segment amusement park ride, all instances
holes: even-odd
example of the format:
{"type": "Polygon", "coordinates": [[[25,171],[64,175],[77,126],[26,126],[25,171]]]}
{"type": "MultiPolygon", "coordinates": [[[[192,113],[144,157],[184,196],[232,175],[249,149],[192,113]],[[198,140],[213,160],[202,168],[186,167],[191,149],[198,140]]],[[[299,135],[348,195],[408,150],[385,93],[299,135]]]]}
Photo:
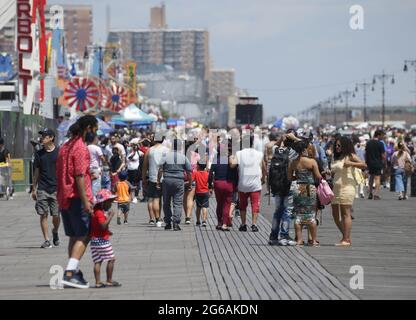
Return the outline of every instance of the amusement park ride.
{"type": "MultiPolygon", "coordinates": [[[[52,6],[50,10],[52,15],[48,32],[45,20],[45,14],[46,0],[16,0],[16,15],[17,31],[16,44],[18,59],[19,104],[23,107],[24,114],[36,114],[35,102],[39,104],[41,109],[44,100],[53,93],[45,89],[45,79],[55,78],[55,87],[59,88],[63,94],[59,99],[59,104],[72,109],[72,114],[79,113],[98,113],[108,111],[114,113],[119,112],[132,103],[136,102],[137,95],[136,90],[136,73],[137,67],[134,62],[126,62],[122,65],[119,58],[114,56],[107,61],[106,65],[99,75],[89,71],[85,62],[83,72],[75,70],[73,64],[71,73],[66,56],[64,36],[64,12],[61,6],[52,6]]],[[[105,59],[101,55],[98,59],[105,59]]],[[[103,61],[98,61],[102,66],[103,61]]],[[[93,59],[97,59],[96,55],[93,59]]]]}

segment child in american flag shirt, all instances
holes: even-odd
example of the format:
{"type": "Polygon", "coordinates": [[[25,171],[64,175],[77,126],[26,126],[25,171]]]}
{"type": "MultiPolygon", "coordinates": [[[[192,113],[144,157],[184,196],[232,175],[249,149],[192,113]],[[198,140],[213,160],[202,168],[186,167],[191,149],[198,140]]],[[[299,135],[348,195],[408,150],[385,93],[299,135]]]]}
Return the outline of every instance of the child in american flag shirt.
{"type": "Polygon", "coordinates": [[[91,252],[94,265],[94,272],[96,283],[96,288],[113,287],[118,287],[122,284],[112,280],[115,258],[112,246],[110,240],[111,232],[109,229],[109,225],[116,212],[110,210],[113,202],[116,197],[108,190],[104,189],[99,191],[96,197],[96,202],[94,208],[94,212],[91,218],[91,229],[90,233],[91,241],[91,252]],[[101,282],[100,277],[101,265],[103,262],[107,262],[107,281],[104,283],[101,282]],[[105,213],[105,212],[108,212],[108,218],[105,213]]]}

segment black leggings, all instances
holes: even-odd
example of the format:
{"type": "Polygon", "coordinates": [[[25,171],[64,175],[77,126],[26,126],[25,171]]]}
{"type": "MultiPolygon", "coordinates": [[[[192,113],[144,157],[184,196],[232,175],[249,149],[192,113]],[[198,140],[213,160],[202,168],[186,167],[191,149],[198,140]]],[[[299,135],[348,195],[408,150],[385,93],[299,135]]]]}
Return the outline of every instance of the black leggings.
{"type": "Polygon", "coordinates": [[[135,197],[139,197],[138,196],[140,189],[140,174],[139,170],[128,170],[128,180],[132,185],[135,189],[135,197]]]}

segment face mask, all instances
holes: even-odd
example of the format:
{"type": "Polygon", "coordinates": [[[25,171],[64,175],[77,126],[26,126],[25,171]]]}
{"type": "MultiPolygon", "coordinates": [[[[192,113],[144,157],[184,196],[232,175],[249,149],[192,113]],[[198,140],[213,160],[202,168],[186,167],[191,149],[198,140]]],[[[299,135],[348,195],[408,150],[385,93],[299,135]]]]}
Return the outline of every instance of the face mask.
{"type": "Polygon", "coordinates": [[[86,141],[94,141],[96,136],[96,134],[92,132],[87,132],[86,137],[86,141]]]}

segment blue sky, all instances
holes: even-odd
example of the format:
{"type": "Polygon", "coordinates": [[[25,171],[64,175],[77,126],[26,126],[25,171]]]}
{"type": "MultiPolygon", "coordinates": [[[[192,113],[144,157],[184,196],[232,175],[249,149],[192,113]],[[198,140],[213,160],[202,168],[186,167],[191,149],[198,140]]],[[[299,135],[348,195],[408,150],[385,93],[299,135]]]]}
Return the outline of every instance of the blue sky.
{"type": "MultiPolygon", "coordinates": [[[[415,72],[402,72],[405,59],[416,59],[416,0],[410,0],[248,0],[166,0],[168,26],[172,28],[207,28],[210,32],[210,50],[212,63],[215,68],[235,68],[237,86],[249,90],[251,94],[259,96],[265,106],[266,116],[279,116],[297,112],[348,89],[354,89],[356,82],[371,81],[374,74],[379,74],[383,71],[396,74],[396,85],[387,87],[386,101],[388,105],[410,105],[415,103],[415,72]],[[364,30],[352,31],[349,25],[350,17],[349,8],[357,3],[364,8],[364,30]]],[[[94,12],[94,40],[105,40],[105,4],[111,5],[111,28],[148,28],[151,6],[159,5],[161,1],[145,0],[49,0],[47,3],[92,4],[94,12]]],[[[376,91],[368,96],[368,105],[381,104],[381,88],[376,85],[376,91]]],[[[361,105],[363,96],[359,92],[356,98],[351,101],[351,105],[361,105]]]]}

